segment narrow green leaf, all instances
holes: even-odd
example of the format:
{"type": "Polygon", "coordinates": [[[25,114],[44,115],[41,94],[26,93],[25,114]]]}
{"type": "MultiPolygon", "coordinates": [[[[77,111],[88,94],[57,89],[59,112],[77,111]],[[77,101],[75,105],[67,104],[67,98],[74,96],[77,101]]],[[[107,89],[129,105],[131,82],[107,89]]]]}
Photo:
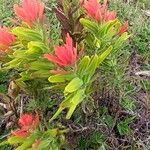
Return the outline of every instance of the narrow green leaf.
{"type": "Polygon", "coordinates": [[[28,43],[28,49],[40,49],[43,53],[50,52],[49,48],[46,46],[45,45],[43,42],[36,41],[32,41],[28,43]]]}
{"type": "Polygon", "coordinates": [[[20,144],[22,143],[27,139],[16,136],[13,136],[9,138],[8,139],[8,143],[11,145],[16,144],[20,144]]]}
{"type": "Polygon", "coordinates": [[[96,69],[98,65],[98,56],[95,54],[92,59],[86,71],[87,72],[84,78],[84,81],[88,83],[95,72],[96,69]]]}
{"type": "Polygon", "coordinates": [[[77,78],[72,79],[69,83],[65,88],[64,93],[71,93],[79,89],[83,84],[83,82],[80,78],[76,77],[77,78]]]}
{"type": "Polygon", "coordinates": [[[16,150],[26,150],[31,147],[32,147],[32,145],[35,141],[35,140],[39,138],[36,134],[32,134],[32,135],[25,140],[24,140],[23,144],[16,148],[16,150]]]}
{"type": "Polygon", "coordinates": [[[32,70],[42,70],[40,69],[45,70],[50,70],[53,66],[53,64],[48,61],[40,60],[36,60],[38,61],[34,61],[30,63],[25,65],[25,68],[32,70]]]}
{"type": "Polygon", "coordinates": [[[49,71],[50,70],[45,70],[41,69],[36,71],[35,71],[30,74],[30,78],[32,79],[41,78],[48,78],[50,74],[49,71]]]}
{"type": "Polygon", "coordinates": [[[84,100],[85,96],[85,89],[80,89],[82,90],[78,90],[77,92],[70,101],[71,105],[70,103],[69,111],[67,112],[66,119],[70,119],[78,104],[82,102],[84,100]]]}
{"type": "Polygon", "coordinates": [[[100,65],[106,58],[111,52],[113,48],[112,47],[111,45],[107,50],[106,50],[99,56],[98,57],[98,65],[100,65]]]}
{"type": "Polygon", "coordinates": [[[8,141],[4,141],[0,143],[0,147],[5,145],[9,145],[8,141]]]}
{"type": "Polygon", "coordinates": [[[90,60],[89,56],[84,56],[84,59],[83,57],[78,66],[78,73],[82,76],[85,72],[88,66],[89,66],[90,60]]]}
{"type": "Polygon", "coordinates": [[[96,23],[91,21],[87,19],[81,18],[80,21],[80,23],[84,26],[90,31],[95,34],[97,34],[98,30],[98,27],[96,23]]]}
{"type": "Polygon", "coordinates": [[[38,30],[38,32],[34,30],[22,27],[17,27],[13,29],[12,32],[13,34],[17,36],[23,40],[30,41],[42,41],[42,37],[39,32],[38,30]]]}
{"type": "Polygon", "coordinates": [[[13,54],[13,56],[17,58],[21,58],[26,57],[25,52],[27,51],[25,50],[16,50],[13,54]]]}
{"type": "Polygon", "coordinates": [[[54,75],[49,77],[48,80],[49,82],[54,83],[58,83],[72,80],[75,76],[74,74],[67,75],[57,74],[59,75],[54,75]]]}
{"type": "Polygon", "coordinates": [[[127,32],[126,32],[122,34],[116,41],[113,47],[114,51],[112,52],[116,52],[122,45],[130,36],[130,34],[129,36],[127,32]]]}

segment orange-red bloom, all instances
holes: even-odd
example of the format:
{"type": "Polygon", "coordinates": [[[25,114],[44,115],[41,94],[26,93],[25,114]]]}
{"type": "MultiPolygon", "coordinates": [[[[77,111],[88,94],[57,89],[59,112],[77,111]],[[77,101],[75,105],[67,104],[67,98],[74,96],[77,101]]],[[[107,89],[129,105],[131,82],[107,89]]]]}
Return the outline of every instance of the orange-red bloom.
{"type": "Polygon", "coordinates": [[[0,51],[4,51],[8,49],[10,45],[11,46],[15,41],[15,36],[9,32],[7,28],[5,27],[0,27],[0,51]]]}
{"type": "Polygon", "coordinates": [[[119,34],[122,34],[128,30],[128,21],[127,21],[120,27],[119,32],[119,34]]]}
{"type": "Polygon", "coordinates": [[[55,53],[54,55],[50,54],[44,54],[44,58],[48,59],[50,61],[59,66],[61,66],[65,67],[70,66],[75,64],[77,60],[77,48],[74,47],[73,44],[72,38],[71,38],[68,33],[66,39],[66,44],[65,44],[62,46],[58,46],[54,48],[55,53]]]}
{"type": "Polygon", "coordinates": [[[38,0],[23,0],[22,3],[22,4],[23,5],[19,6],[15,4],[14,7],[15,13],[19,19],[25,22],[30,26],[32,26],[33,23],[38,20],[41,21],[43,21],[44,15],[44,3],[43,3],[38,0]]]}
{"type": "Polygon", "coordinates": [[[104,0],[104,2],[101,6],[101,4],[99,4],[98,0],[85,0],[81,3],[83,3],[83,6],[86,11],[86,12],[88,16],[93,18],[94,19],[99,22],[114,20],[116,17],[116,13],[113,11],[108,11],[107,8],[107,0],[104,0]]]}
{"type": "Polygon", "coordinates": [[[26,137],[31,133],[38,127],[39,121],[39,116],[37,112],[36,111],[36,115],[34,116],[31,114],[23,114],[20,118],[18,122],[18,124],[20,128],[21,129],[12,132],[13,135],[21,137],[26,137]]]}
{"type": "Polygon", "coordinates": [[[84,7],[86,11],[88,16],[91,17],[96,20],[99,21],[101,20],[100,7],[99,2],[98,4],[98,0],[85,0],[83,4],[83,8],[84,7]]]}

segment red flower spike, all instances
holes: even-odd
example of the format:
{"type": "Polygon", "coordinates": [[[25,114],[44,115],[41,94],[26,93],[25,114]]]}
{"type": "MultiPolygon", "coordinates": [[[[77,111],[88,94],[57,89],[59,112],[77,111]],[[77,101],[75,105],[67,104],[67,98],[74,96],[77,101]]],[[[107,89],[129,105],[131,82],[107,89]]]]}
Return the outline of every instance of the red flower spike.
{"type": "Polygon", "coordinates": [[[9,30],[5,27],[0,27],[0,51],[4,51],[10,48],[8,47],[11,46],[15,41],[15,36],[9,32],[9,30]]]}
{"type": "Polygon", "coordinates": [[[115,20],[116,18],[116,12],[113,11],[109,12],[111,11],[107,11],[105,15],[105,18],[104,18],[106,22],[111,20],[115,20]]]}
{"type": "Polygon", "coordinates": [[[41,2],[37,0],[23,0],[21,6],[16,5],[15,3],[14,8],[15,13],[19,19],[25,22],[30,26],[32,26],[34,22],[38,20],[42,22],[44,18],[44,3],[41,2]]]}
{"type": "Polygon", "coordinates": [[[36,115],[34,116],[31,114],[23,114],[20,118],[18,122],[18,124],[20,128],[21,129],[12,132],[13,135],[21,137],[26,137],[38,127],[39,121],[39,116],[37,112],[36,111],[36,115]]]}
{"type": "Polygon", "coordinates": [[[69,35],[68,33],[66,39],[66,44],[65,44],[62,46],[58,46],[54,48],[55,53],[54,55],[50,54],[44,54],[44,58],[48,59],[50,61],[59,66],[61,66],[65,67],[70,66],[75,64],[77,60],[77,48],[73,47],[73,43],[72,39],[69,35]]]}
{"type": "Polygon", "coordinates": [[[127,20],[125,23],[124,21],[124,24],[120,27],[119,32],[120,35],[127,31],[128,29],[128,25],[129,27],[128,22],[127,20]]]}
{"type": "Polygon", "coordinates": [[[85,9],[88,16],[93,18],[94,19],[98,22],[106,22],[111,20],[115,20],[116,18],[116,13],[113,11],[108,11],[107,8],[108,8],[107,5],[107,0],[104,0],[103,4],[101,4],[103,5],[99,4],[98,0],[86,0],[82,1],[82,4],[84,8],[85,9]]]}
{"type": "Polygon", "coordinates": [[[100,4],[99,6],[98,0],[84,0],[86,1],[82,2],[83,3],[83,7],[84,7],[86,11],[88,16],[93,18],[94,19],[99,22],[101,19],[100,8],[100,4]]]}

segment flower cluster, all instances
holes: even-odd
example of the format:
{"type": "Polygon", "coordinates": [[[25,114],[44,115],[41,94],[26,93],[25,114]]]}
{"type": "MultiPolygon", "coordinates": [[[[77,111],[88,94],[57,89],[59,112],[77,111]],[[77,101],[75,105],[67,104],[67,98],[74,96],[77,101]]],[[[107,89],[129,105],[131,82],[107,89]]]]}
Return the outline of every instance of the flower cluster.
{"type": "Polygon", "coordinates": [[[15,13],[19,19],[23,21],[29,25],[30,26],[32,26],[34,23],[35,22],[39,20],[41,22],[43,22],[44,16],[44,3],[41,2],[37,0],[23,0],[21,6],[18,6],[16,3],[14,6],[15,13]]]}
{"type": "Polygon", "coordinates": [[[107,7],[107,0],[104,0],[104,2],[101,6],[101,4],[99,4],[98,0],[84,0],[83,2],[83,6],[86,11],[86,12],[88,16],[93,18],[94,19],[99,22],[106,22],[111,20],[115,20],[116,18],[116,12],[112,11],[109,11],[107,7]]]}
{"type": "Polygon", "coordinates": [[[15,42],[15,36],[11,33],[9,32],[8,28],[4,27],[0,27],[0,52],[2,52],[8,50],[11,45],[15,42]]]}
{"type": "MultiPolygon", "coordinates": [[[[66,39],[66,44],[65,44],[62,46],[56,46],[54,49],[55,53],[54,55],[52,54],[44,54],[44,58],[48,59],[50,61],[56,65],[62,67],[66,67],[75,65],[75,64],[77,60],[77,47],[74,47],[73,44],[72,38],[68,35],[70,34],[67,34],[66,39]]],[[[49,72],[53,73],[57,73],[55,74],[60,73],[62,74],[67,73],[65,71],[61,70],[52,70],[49,72]]]]}
{"type": "Polygon", "coordinates": [[[36,115],[34,116],[31,114],[23,114],[19,119],[18,124],[20,128],[21,129],[12,132],[12,136],[13,135],[21,137],[25,137],[29,136],[33,131],[34,133],[34,130],[38,127],[39,123],[39,116],[37,112],[36,111],[36,115]]]}
{"type": "MultiPolygon", "coordinates": [[[[100,23],[111,21],[112,21],[116,19],[116,12],[112,11],[109,11],[108,8],[107,4],[107,0],[104,0],[103,4],[101,4],[103,5],[99,4],[98,0],[82,0],[82,2],[81,3],[87,14],[87,15],[95,20],[100,23]]],[[[128,21],[127,21],[120,27],[119,32],[119,34],[121,34],[127,31],[128,27],[128,21]]]]}

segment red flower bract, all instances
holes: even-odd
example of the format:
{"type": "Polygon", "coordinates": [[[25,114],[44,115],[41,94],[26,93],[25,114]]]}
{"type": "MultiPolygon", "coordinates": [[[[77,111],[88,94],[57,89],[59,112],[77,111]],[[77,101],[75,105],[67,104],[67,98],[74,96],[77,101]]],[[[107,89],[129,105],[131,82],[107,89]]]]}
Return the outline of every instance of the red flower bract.
{"type": "Polygon", "coordinates": [[[128,21],[125,21],[127,22],[123,22],[125,23],[120,27],[119,32],[119,34],[122,34],[128,30],[128,21]]]}
{"type": "Polygon", "coordinates": [[[76,63],[77,59],[77,48],[73,47],[73,43],[72,39],[69,35],[68,33],[66,39],[66,44],[65,44],[62,46],[58,46],[54,48],[55,53],[54,55],[50,54],[44,54],[44,58],[48,59],[50,61],[59,66],[65,66],[63,67],[74,65],[76,63]]]}
{"type": "Polygon", "coordinates": [[[5,27],[0,27],[0,51],[4,51],[8,49],[10,45],[11,46],[15,41],[15,36],[9,32],[9,30],[5,27]]]}
{"type": "Polygon", "coordinates": [[[38,127],[39,121],[39,116],[37,112],[36,111],[36,115],[34,116],[31,114],[23,114],[20,118],[18,122],[18,124],[20,128],[21,129],[12,132],[13,135],[21,137],[26,137],[38,127]]]}
{"type": "Polygon", "coordinates": [[[97,0],[86,0],[81,3],[83,3],[83,7],[84,7],[87,13],[87,15],[93,18],[98,21],[102,20],[101,19],[100,8],[100,6],[97,0]]]}
{"type": "Polygon", "coordinates": [[[15,4],[14,7],[15,13],[19,19],[25,22],[30,26],[32,26],[33,23],[38,20],[41,21],[43,21],[44,15],[44,3],[43,3],[38,0],[23,0],[22,3],[22,4],[23,5],[19,6],[15,4]]]}
{"type": "Polygon", "coordinates": [[[90,17],[91,17],[97,21],[100,22],[108,21],[113,20],[116,18],[116,13],[113,11],[108,11],[107,8],[107,0],[104,0],[104,2],[101,6],[98,1],[99,0],[85,0],[81,3],[83,3],[83,6],[86,11],[87,15],[90,17]]]}

